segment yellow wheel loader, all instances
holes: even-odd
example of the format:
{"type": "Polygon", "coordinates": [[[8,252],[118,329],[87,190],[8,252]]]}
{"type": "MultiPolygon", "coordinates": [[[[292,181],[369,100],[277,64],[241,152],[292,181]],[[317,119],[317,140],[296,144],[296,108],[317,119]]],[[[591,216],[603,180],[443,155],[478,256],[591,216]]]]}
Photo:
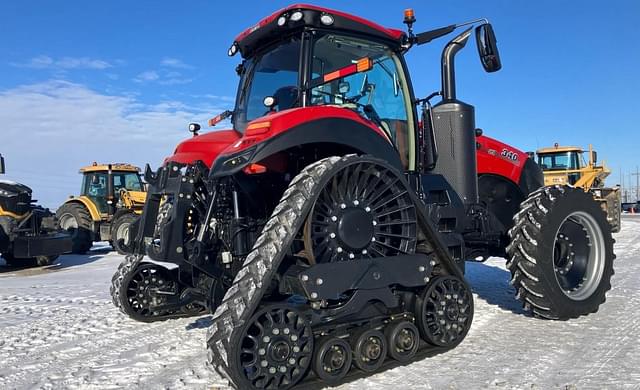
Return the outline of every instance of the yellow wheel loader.
{"type": "Polygon", "coordinates": [[[84,253],[89,250],[95,241],[109,241],[113,248],[125,255],[124,247],[127,243],[129,227],[141,214],[146,198],[145,188],[140,176],[140,169],[132,165],[123,163],[103,164],[94,163],[89,166],[80,169],[83,178],[80,196],[70,196],[63,205],[59,207],[56,213],[61,228],[71,233],[73,240],[73,253],[84,253]]]}
{"type": "Polygon", "coordinates": [[[619,187],[605,187],[605,179],[611,172],[604,163],[597,165],[597,153],[590,144],[587,152],[580,147],[570,146],[561,146],[556,143],[553,147],[543,148],[536,151],[538,163],[543,170],[545,185],[572,185],[591,193],[606,213],[613,232],[619,232],[621,228],[620,220],[621,206],[621,195],[619,187]],[[586,160],[584,154],[588,152],[586,160]]]}

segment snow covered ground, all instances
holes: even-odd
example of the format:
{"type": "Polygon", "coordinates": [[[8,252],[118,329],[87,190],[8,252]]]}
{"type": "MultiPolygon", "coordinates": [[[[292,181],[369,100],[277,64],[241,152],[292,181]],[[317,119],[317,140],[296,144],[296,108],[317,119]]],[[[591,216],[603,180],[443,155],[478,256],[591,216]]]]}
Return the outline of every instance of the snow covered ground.
{"type": "MultiPolygon", "coordinates": [[[[88,256],[63,256],[57,264],[49,267],[15,271],[0,264],[0,389],[26,389],[207,388],[225,388],[225,382],[206,367],[204,340],[209,317],[173,320],[150,324],[137,323],[121,315],[111,304],[108,290],[111,276],[122,258],[105,247],[95,247],[88,256]]],[[[566,322],[543,321],[526,316],[516,301],[502,259],[492,259],[485,264],[468,264],[468,276],[475,293],[476,313],[472,329],[464,342],[454,350],[343,384],[340,389],[384,388],[395,389],[469,389],[473,388],[510,389],[640,389],[640,248],[640,216],[624,216],[622,232],[616,235],[616,272],[606,304],[596,314],[566,322]]]]}

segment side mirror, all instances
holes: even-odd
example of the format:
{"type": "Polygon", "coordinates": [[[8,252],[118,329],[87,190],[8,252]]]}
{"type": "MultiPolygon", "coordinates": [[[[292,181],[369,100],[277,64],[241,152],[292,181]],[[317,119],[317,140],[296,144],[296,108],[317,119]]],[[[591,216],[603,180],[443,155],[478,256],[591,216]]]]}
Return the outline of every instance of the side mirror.
{"type": "Polygon", "coordinates": [[[202,128],[201,127],[198,123],[190,123],[188,129],[189,127],[189,132],[193,133],[194,137],[198,135],[198,131],[202,128]]]}
{"type": "Polygon", "coordinates": [[[5,174],[5,164],[4,157],[0,155],[0,174],[5,174]]]}
{"type": "Polygon", "coordinates": [[[475,32],[478,51],[481,62],[485,71],[491,73],[501,69],[501,62],[497,46],[497,41],[491,24],[487,23],[476,27],[475,32]]]}
{"type": "Polygon", "coordinates": [[[592,151],[592,161],[594,165],[596,164],[598,160],[597,159],[597,153],[596,151],[592,151]]]}

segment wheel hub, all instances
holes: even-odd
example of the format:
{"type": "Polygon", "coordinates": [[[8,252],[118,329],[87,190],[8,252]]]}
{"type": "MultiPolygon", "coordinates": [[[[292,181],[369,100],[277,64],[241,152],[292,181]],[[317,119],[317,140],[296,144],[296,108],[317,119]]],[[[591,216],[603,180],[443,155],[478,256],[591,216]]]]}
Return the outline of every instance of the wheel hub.
{"type": "Polygon", "coordinates": [[[279,340],[274,343],[270,346],[270,354],[272,358],[276,361],[281,362],[286,360],[290,356],[291,350],[289,343],[283,340],[279,340]]]}
{"type": "Polygon", "coordinates": [[[364,354],[367,359],[372,360],[376,360],[380,357],[381,351],[380,341],[376,338],[370,337],[367,341],[364,347],[364,354]]]}
{"type": "Polygon", "coordinates": [[[396,346],[403,350],[409,350],[413,348],[415,341],[415,335],[412,334],[409,330],[405,329],[403,329],[398,335],[396,341],[396,346]]]}
{"type": "Polygon", "coordinates": [[[347,209],[339,218],[337,224],[337,233],[340,240],[349,250],[361,250],[369,245],[374,235],[374,231],[373,218],[370,213],[366,212],[364,208],[352,207],[347,209]]]}

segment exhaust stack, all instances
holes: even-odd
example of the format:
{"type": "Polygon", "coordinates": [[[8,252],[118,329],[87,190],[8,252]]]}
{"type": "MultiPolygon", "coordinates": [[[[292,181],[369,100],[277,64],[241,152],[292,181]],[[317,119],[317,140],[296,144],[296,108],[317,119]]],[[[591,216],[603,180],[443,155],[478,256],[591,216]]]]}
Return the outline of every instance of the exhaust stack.
{"type": "Polygon", "coordinates": [[[455,71],[455,55],[463,48],[464,48],[471,34],[472,28],[468,28],[449,42],[442,51],[441,66],[442,88],[442,93],[443,101],[451,101],[456,100],[455,71]]]}

